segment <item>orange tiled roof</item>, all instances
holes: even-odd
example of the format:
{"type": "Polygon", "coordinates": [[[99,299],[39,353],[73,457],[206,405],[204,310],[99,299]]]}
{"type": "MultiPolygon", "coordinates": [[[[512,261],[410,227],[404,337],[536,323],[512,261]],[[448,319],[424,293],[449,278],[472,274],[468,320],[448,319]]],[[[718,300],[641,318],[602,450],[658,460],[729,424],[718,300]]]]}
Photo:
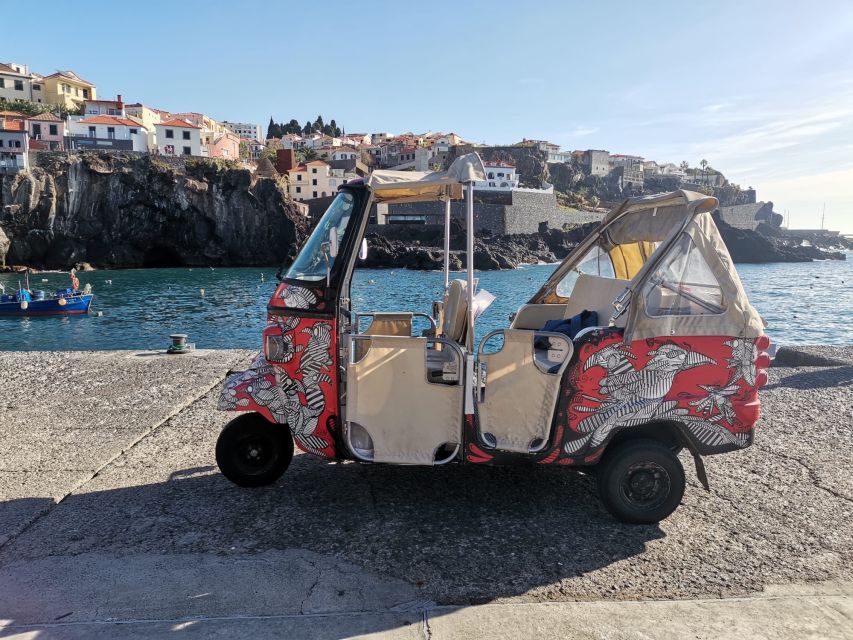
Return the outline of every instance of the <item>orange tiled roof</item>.
{"type": "Polygon", "coordinates": [[[1,129],[5,131],[25,131],[25,123],[21,120],[10,120],[6,119],[2,128],[1,129]]]}
{"type": "Polygon", "coordinates": [[[34,116],[27,117],[27,120],[39,121],[54,122],[63,122],[62,119],[49,112],[45,112],[34,116]]]}
{"type": "Polygon", "coordinates": [[[100,115],[80,120],[80,124],[92,124],[113,125],[117,125],[133,127],[138,127],[139,125],[135,122],[126,118],[104,115],[100,115]]]}
{"type": "Polygon", "coordinates": [[[176,118],[172,118],[164,122],[158,123],[157,127],[158,126],[164,126],[180,128],[185,128],[198,129],[202,128],[181,119],[176,118]]]}

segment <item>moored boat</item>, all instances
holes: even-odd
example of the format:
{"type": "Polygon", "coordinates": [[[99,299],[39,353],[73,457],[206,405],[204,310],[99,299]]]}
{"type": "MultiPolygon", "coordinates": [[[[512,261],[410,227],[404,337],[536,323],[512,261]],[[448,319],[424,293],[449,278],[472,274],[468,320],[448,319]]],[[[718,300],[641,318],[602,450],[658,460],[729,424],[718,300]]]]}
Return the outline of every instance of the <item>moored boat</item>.
{"type": "Polygon", "coordinates": [[[9,316],[33,316],[76,315],[88,313],[94,295],[91,291],[91,286],[87,284],[82,291],[79,287],[79,281],[72,269],[71,275],[72,287],[56,289],[53,293],[49,294],[40,290],[30,290],[27,277],[27,287],[19,287],[18,292],[7,294],[4,289],[0,295],[0,317],[9,316]]]}

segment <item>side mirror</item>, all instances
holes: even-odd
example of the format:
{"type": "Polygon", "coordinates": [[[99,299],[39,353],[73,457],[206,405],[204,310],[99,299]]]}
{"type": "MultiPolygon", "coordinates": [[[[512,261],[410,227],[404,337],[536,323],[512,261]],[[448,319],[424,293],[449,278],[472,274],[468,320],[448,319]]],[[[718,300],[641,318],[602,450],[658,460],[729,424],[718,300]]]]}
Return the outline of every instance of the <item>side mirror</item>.
{"type": "Polygon", "coordinates": [[[333,258],[337,256],[339,248],[337,228],[333,227],[329,230],[329,255],[333,258]]]}
{"type": "Polygon", "coordinates": [[[362,260],[366,260],[368,255],[368,246],[367,239],[363,238],[360,246],[358,258],[362,260]]]}

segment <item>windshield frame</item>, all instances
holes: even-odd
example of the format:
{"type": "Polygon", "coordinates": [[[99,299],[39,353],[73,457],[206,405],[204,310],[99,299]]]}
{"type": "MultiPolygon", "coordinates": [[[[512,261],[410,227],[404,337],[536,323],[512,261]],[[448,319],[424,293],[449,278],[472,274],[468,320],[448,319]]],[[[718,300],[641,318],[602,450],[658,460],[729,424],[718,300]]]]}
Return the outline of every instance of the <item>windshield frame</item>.
{"type": "Polygon", "coordinates": [[[295,259],[286,269],[282,268],[284,275],[279,279],[304,283],[309,283],[314,286],[326,286],[327,274],[331,285],[331,274],[340,270],[340,264],[344,261],[351,244],[348,240],[353,236],[353,229],[358,227],[359,210],[362,204],[357,191],[341,188],[300,248],[295,259]],[[331,226],[338,227],[338,254],[333,257],[328,254],[329,233],[331,226]],[[340,207],[348,198],[349,210],[340,207]],[[341,222],[346,219],[343,231],[339,229],[341,222]]]}

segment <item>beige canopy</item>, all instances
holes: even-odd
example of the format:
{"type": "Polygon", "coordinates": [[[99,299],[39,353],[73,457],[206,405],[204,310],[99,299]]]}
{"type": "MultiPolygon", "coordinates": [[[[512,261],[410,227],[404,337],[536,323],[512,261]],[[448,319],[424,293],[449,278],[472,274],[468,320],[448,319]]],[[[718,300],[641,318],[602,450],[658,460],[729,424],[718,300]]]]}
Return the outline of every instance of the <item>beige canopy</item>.
{"type": "MultiPolygon", "coordinates": [[[[722,335],[754,338],[762,334],[764,325],[758,313],[749,303],[729,253],[710,214],[718,205],[716,198],[693,192],[681,190],[665,194],[628,199],[605,216],[601,225],[570,254],[530,302],[535,303],[565,303],[568,299],[557,294],[557,285],[571,273],[596,245],[610,257],[615,277],[630,280],[627,287],[631,294],[625,332],[625,341],[664,336],[689,335],[722,335]]],[[[606,324],[607,318],[600,318],[601,324],[606,324]]]]}
{"type": "Polygon", "coordinates": [[[482,161],[476,152],[458,157],[445,172],[420,172],[379,170],[372,172],[366,183],[373,191],[376,202],[412,202],[435,201],[446,199],[458,199],[462,198],[463,184],[467,182],[485,180],[485,171],[482,161]]]}

